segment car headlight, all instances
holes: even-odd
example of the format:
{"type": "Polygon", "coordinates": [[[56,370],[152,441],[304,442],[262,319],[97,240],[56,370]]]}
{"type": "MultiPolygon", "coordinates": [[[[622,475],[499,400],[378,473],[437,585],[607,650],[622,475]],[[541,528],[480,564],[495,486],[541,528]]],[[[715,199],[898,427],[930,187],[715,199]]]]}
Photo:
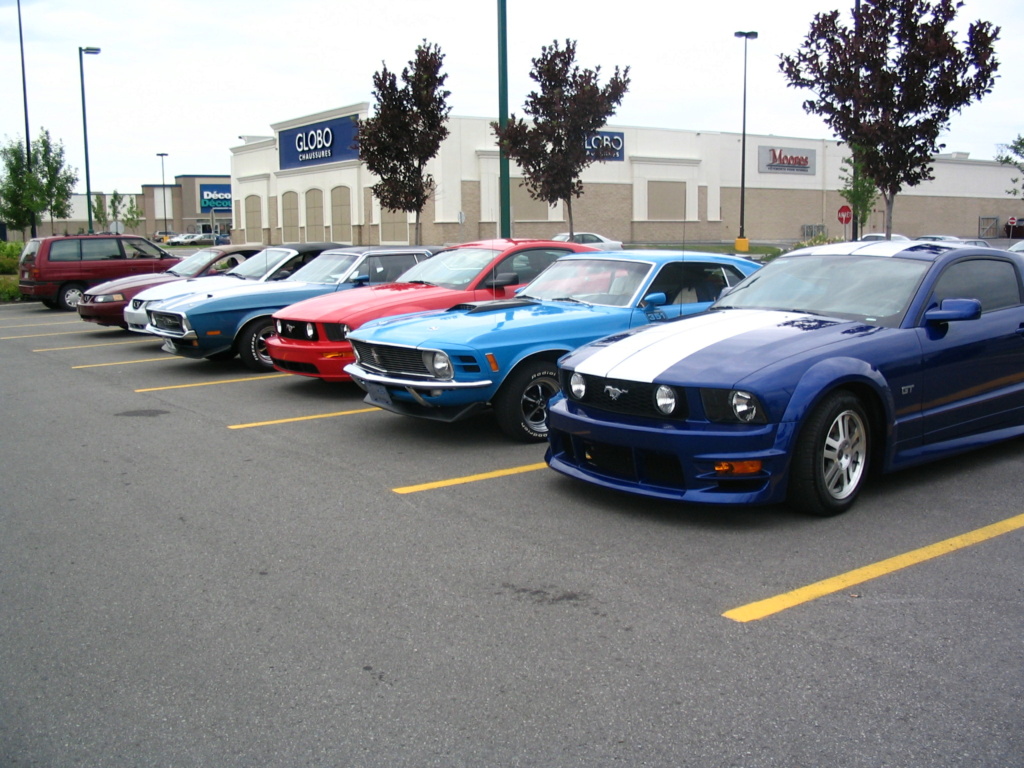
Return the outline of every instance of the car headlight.
{"type": "Polygon", "coordinates": [[[94,303],[107,303],[120,301],[124,301],[124,295],[120,293],[114,293],[116,294],[94,295],[92,299],[94,303]]]}
{"type": "Polygon", "coordinates": [[[315,325],[311,322],[307,322],[305,326],[305,334],[308,340],[313,340],[316,338],[316,329],[315,325]]]}
{"type": "Polygon", "coordinates": [[[423,353],[424,357],[424,362],[431,373],[438,379],[449,379],[453,378],[453,369],[451,361],[449,357],[446,353],[439,351],[428,351],[423,353]]]}
{"type": "Polygon", "coordinates": [[[709,389],[701,389],[701,397],[706,416],[712,422],[755,424],[767,424],[767,415],[763,406],[754,394],[743,390],[709,389]]]}
{"type": "Polygon", "coordinates": [[[675,389],[669,386],[663,385],[659,385],[656,390],[654,397],[656,410],[665,415],[670,415],[675,411],[677,403],[677,398],[675,389]]]}
{"type": "Polygon", "coordinates": [[[275,322],[275,329],[278,335],[283,335],[283,322],[278,318],[275,322]]]}
{"type": "Polygon", "coordinates": [[[570,389],[572,396],[576,399],[581,400],[585,397],[586,391],[586,380],[584,376],[578,373],[573,372],[570,378],[570,389]]]}

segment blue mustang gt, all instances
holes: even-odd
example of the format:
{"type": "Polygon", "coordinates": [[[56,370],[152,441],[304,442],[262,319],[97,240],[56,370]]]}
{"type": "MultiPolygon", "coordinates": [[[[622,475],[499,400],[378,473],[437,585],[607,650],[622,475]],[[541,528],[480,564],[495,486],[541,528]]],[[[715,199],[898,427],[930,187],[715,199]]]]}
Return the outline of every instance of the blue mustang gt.
{"type": "Polygon", "coordinates": [[[578,349],[560,361],[559,375],[563,393],[550,403],[548,464],[557,471],[601,486],[659,498],[696,502],[745,504],[785,502],[812,515],[834,515],[852,506],[872,466],[886,472],[1024,434],[1024,257],[1004,251],[944,243],[880,242],[836,244],[799,250],[774,261],[722,297],[705,313],[673,323],[612,336],[578,349]]]}
{"type": "Polygon", "coordinates": [[[190,294],[149,305],[146,332],[165,338],[164,349],[175,354],[195,358],[226,359],[238,354],[247,367],[255,371],[273,371],[273,364],[266,350],[266,338],[274,332],[272,313],[297,302],[324,294],[365,285],[392,282],[418,262],[430,257],[441,248],[432,246],[391,247],[383,246],[335,248],[322,252],[299,270],[277,282],[261,282],[190,294]]]}
{"type": "Polygon", "coordinates": [[[451,422],[492,407],[502,430],[512,437],[526,442],[545,438],[547,401],[558,389],[555,363],[560,356],[580,345],[608,334],[705,310],[724,287],[735,285],[760,266],[742,258],[688,252],[618,251],[564,256],[552,264],[513,298],[457,305],[447,310],[398,316],[367,323],[348,335],[358,360],[344,369],[368,394],[366,401],[396,413],[451,422]]]}

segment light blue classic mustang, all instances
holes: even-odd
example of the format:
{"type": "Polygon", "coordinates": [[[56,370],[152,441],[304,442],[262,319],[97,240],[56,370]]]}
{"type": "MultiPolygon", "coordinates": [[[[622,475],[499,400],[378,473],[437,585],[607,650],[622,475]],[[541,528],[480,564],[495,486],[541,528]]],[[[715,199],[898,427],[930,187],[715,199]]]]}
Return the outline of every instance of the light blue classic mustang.
{"type": "Polygon", "coordinates": [[[798,251],[775,260],[739,285],[700,316],[609,337],[581,347],[558,362],[562,393],[550,402],[548,463],[557,471],[600,486],[658,498],[717,504],[787,503],[815,516],[843,513],[856,499],[872,466],[886,472],[1024,434],[1024,258],[1004,251],[954,243],[892,242],[832,244],[798,251]]]}
{"type": "Polygon", "coordinates": [[[270,371],[274,368],[266,349],[266,339],[273,331],[273,313],[296,302],[335,291],[395,281],[403,272],[441,249],[433,246],[391,247],[366,246],[336,248],[322,252],[298,271],[278,282],[256,282],[207,292],[193,293],[147,306],[149,322],[144,331],[165,338],[165,350],[187,357],[215,359],[231,358],[238,353],[246,366],[255,371],[270,371]]]}
{"type": "Polygon", "coordinates": [[[735,285],[759,268],[757,263],[737,257],[688,252],[652,251],[615,252],[562,256],[511,299],[457,305],[447,310],[404,315],[371,322],[348,334],[358,360],[344,369],[368,393],[366,401],[396,413],[451,422],[493,407],[500,427],[511,437],[528,442],[545,438],[547,401],[558,389],[555,361],[565,353],[600,336],[703,311],[724,287],[735,285]]]}

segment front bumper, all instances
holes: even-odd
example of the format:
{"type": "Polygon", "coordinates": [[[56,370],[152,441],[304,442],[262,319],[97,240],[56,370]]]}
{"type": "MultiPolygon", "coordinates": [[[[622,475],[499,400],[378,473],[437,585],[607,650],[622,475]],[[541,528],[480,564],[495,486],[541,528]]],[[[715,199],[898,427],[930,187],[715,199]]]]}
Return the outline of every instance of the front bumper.
{"type": "Polygon", "coordinates": [[[355,355],[349,342],[307,342],[288,339],[275,335],[266,340],[267,350],[276,369],[284,372],[318,378],[328,381],[348,381],[352,378],[343,369],[349,364],[355,362],[355,355]]]}
{"type": "Polygon", "coordinates": [[[78,304],[77,309],[80,316],[83,320],[105,326],[118,326],[124,329],[128,327],[124,314],[127,302],[121,301],[96,303],[83,301],[78,304]]]}
{"type": "Polygon", "coordinates": [[[640,419],[592,410],[587,412],[561,395],[550,402],[548,414],[549,446],[545,458],[551,468],[563,474],[603,487],[659,499],[724,505],[780,503],[785,500],[791,446],[795,436],[795,425],[787,423],[751,426],[714,424],[696,421],[670,422],[653,419],[640,419]],[[748,475],[727,475],[715,472],[716,462],[734,462],[761,460],[761,472],[748,475]]]}
{"type": "Polygon", "coordinates": [[[366,402],[394,413],[445,422],[452,422],[464,419],[488,409],[494,382],[490,380],[477,380],[466,382],[408,378],[384,375],[367,370],[356,362],[344,368],[353,381],[367,392],[366,402]]]}

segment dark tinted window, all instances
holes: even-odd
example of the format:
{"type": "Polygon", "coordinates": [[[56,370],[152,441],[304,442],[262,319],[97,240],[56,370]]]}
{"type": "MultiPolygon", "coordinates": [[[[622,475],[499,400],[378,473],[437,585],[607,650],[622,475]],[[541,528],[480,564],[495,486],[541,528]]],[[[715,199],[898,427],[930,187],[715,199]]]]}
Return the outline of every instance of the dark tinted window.
{"type": "Polygon", "coordinates": [[[161,251],[152,244],[142,238],[137,239],[124,239],[121,241],[127,258],[152,258],[159,259],[162,255],[161,251]]]}
{"type": "Polygon", "coordinates": [[[671,262],[663,266],[648,290],[647,294],[661,292],[666,294],[668,304],[684,304],[716,301],[724,287],[735,284],[742,279],[742,275],[732,266],[707,263],[681,262],[671,262]]]}
{"type": "Polygon", "coordinates": [[[365,274],[369,276],[369,283],[384,283],[395,282],[406,271],[417,263],[416,255],[411,254],[387,254],[370,256],[358,271],[360,275],[365,274]]]}
{"type": "Polygon", "coordinates": [[[1020,304],[1020,295],[1016,268],[1010,262],[993,259],[973,259],[956,263],[947,268],[937,282],[933,295],[933,301],[938,303],[947,298],[968,298],[981,301],[983,312],[1020,304]]]}
{"type": "Polygon", "coordinates": [[[95,239],[84,239],[80,241],[82,257],[82,261],[92,261],[116,259],[122,259],[122,253],[118,241],[111,238],[97,238],[95,239]]]}
{"type": "Polygon", "coordinates": [[[531,281],[550,264],[569,252],[555,249],[536,249],[523,251],[505,259],[498,265],[495,274],[508,273],[512,272],[517,273],[520,283],[527,283],[531,281]]]}
{"type": "Polygon", "coordinates": [[[50,243],[49,254],[49,261],[54,262],[60,262],[77,261],[80,259],[79,240],[75,239],[71,240],[58,240],[50,243]]]}

